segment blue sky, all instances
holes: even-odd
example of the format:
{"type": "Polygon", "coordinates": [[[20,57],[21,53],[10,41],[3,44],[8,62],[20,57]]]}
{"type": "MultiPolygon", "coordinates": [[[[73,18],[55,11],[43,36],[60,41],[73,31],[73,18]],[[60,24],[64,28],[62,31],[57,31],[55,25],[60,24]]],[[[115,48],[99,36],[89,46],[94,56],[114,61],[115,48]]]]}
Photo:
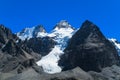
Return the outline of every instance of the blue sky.
{"type": "Polygon", "coordinates": [[[35,25],[41,24],[45,26],[46,30],[49,32],[55,25],[55,24],[61,20],[66,20],[73,26],[77,28],[81,26],[81,25],[86,19],[91,21],[100,27],[101,31],[105,34],[106,37],[112,37],[117,38],[120,42],[120,0],[0,0],[0,24],[3,24],[12,30],[14,33],[19,31],[26,27],[31,27],[35,25]]]}

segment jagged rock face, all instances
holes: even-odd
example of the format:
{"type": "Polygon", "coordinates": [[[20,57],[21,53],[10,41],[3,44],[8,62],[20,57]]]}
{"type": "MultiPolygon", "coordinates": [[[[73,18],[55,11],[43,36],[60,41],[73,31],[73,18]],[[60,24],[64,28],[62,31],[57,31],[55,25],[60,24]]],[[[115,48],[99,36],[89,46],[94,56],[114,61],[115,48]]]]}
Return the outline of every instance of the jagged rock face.
{"type": "Polygon", "coordinates": [[[20,50],[20,46],[19,48],[16,43],[15,43],[11,38],[2,50],[3,52],[7,52],[9,54],[13,56],[16,56],[23,53],[21,49],[20,50]]]}
{"type": "Polygon", "coordinates": [[[7,72],[17,69],[17,71],[18,73],[22,71],[24,68],[31,67],[33,64],[34,66],[34,61],[33,57],[18,46],[17,45],[13,40],[9,40],[8,43],[7,42],[5,46],[2,50],[2,54],[1,52],[2,55],[0,59],[0,61],[3,66],[0,67],[2,68],[0,68],[2,72],[7,72]]]}
{"type": "Polygon", "coordinates": [[[13,39],[13,37],[15,41],[17,39],[16,35],[12,34],[12,32],[7,28],[3,25],[0,25],[0,47],[1,49],[3,45],[8,42],[9,39],[13,39]]]}
{"type": "MultiPolygon", "coordinates": [[[[27,39],[26,41],[19,40],[17,44],[17,45],[21,47],[21,49],[22,49],[28,53],[33,57],[35,61],[37,61],[41,59],[41,55],[35,52],[34,52],[32,48],[28,48],[31,46],[28,47],[27,43],[27,39]]],[[[34,44],[33,42],[32,44],[34,44]]]]}
{"type": "Polygon", "coordinates": [[[43,56],[47,55],[52,49],[56,43],[53,39],[49,37],[45,37],[41,38],[40,37],[38,38],[32,38],[28,40],[27,40],[24,42],[27,46],[28,48],[33,50],[34,52],[38,53],[43,56]]]}
{"type": "Polygon", "coordinates": [[[92,70],[95,71],[101,71],[102,68],[113,65],[114,64],[120,65],[119,61],[119,57],[117,52],[115,48],[104,36],[101,32],[98,27],[89,21],[85,21],[82,25],[82,27],[74,34],[69,43],[67,47],[64,52],[65,52],[65,54],[61,56],[61,60],[59,61],[59,65],[63,67],[63,70],[68,70],[76,67],[77,66],[81,67],[83,70],[88,71],[92,70]]]}
{"type": "Polygon", "coordinates": [[[17,73],[21,73],[22,71],[23,70],[29,67],[31,67],[35,64],[34,59],[33,57],[24,50],[23,50],[20,45],[19,47],[16,41],[19,39],[15,36],[17,35],[12,34],[12,32],[7,28],[2,25],[0,27],[0,43],[2,44],[2,48],[0,50],[0,72],[6,72],[13,71],[13,70],[17,72],[17,73]]]}

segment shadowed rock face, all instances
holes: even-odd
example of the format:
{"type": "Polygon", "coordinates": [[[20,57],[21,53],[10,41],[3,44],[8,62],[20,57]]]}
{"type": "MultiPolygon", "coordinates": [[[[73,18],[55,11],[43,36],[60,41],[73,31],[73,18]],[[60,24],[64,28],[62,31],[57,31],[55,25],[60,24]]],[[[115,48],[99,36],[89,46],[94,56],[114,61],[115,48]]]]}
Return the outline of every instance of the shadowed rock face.
{"type": "Polygon", "coordinates": [[[9,39],[13,39],[14,37],[14,40],[19,39],[15,36],[17,35],[12,34],[12,32],[7,28],[3,25],[0,25],[0,47],[1,49],[3,45],[8,42],[9,39]]]}
{"type": "Polygon", "coordinates": [[[41,54],[39,55],[44,56],[48,54],[52,49],[56,43],[53,39],[49,37],[45,37],[41,38],[40,37],[38,38],[32,38],[28,40],[27,40],[23,43],[26,44],[27,47],[35,52],[41,54]]]}
{"type": "Polygon", "coordinates": [[[120,65],[119,64],[119,57],[117,52],[115,48],[104,36],[101,32],[99,28],[95,25],[89,21],[85,21],[82,25],[80,29],[74,34],[69,43],[67,47],[64,52],[65,52],[65,54],[61,56],[61,58],[59,62],[59,65],[63,67],[63,70],[68,70],[76,67],[77,66],[81,67],[83,70],[88,71],[92,70],[95,71],[101,71],[102,68],[113,65],[114,64],[120,65]]]}
{"type": "Polygon", "coordinates": [[[19,48],[21,47],[17,46],[17,44],[11,39],[7,42],[9,43],[6,43],[5,47],[3,47],[2,51],[7,53],[13,56],[17,56],[23,53],[23,51],[19,48]]]}

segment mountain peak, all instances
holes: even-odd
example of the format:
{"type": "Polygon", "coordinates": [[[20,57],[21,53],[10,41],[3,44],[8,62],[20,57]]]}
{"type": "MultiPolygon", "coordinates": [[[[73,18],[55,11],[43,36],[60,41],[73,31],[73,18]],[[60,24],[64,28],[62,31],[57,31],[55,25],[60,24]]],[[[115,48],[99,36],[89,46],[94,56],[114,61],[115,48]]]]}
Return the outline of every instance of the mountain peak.
{"type": "Polygon", "coordinates": [[[83,70],[88,71],[101,71],[101,69],[107,66],[115,65],[113,64],[119,65],[119,57],[117,51],[113,45],[113,44],[108,41],[97,26],[91,22],[87,20],[87,21],[84,22],[79,30],[73,35],[68,44],[68,45],[65,50],[64,49],[65,54],[63,54],[60,61],[59,60],[59,65],[63,67],[63,70],[66,70],[74,68],[77,66],[81,67],[83,70]],[[91,66],[92,64],[92,68],[91,66]]]}
{"type": "Polygon", "coordinates": [[[99,29],[97,26],[90,21],[88,20],[86,20],[82,25],[81,29],[83,29],[88,28],[89,30],[92,29],[99,29]]]}
{"type": "Polygon", "coordinates": [[[36,30],[40,32],[45,32],[46,34],[46,31],[43,25],[39,25],[35,26],[35,32],[36,30]]]}
{"type": "Polygon", "coordinates": [[[38,25],[36,26],[35,26],[31,28],[26,28],[22,30],[22,31],[17,33],[17,36],[21,39],[23,40],[28,39],[35,37],[42,37],[46,36],[47,33],[45,29],[42,25],[38,25]]]}
{"type": "Polygon", "coordinates": [[[72,28],[72,27],[67,20],[61,20],[60,22],[56,24],[55,28],[59,28],[57,29],[64,28],[72,28]]]}
{"type": "Polygon", "coordinates": [[[42,37],[46,32],[45,28],[41,25],[39,25],[35,26],[35,27],[32,34],[34,38],[35,37],[42,37]]]}
{"type": "MultiPolygon", "coordinates": [[[[75,33],[77,37],[80,38],[80,41],[79,42],[84,42],[85,39],[87,39],[88,37],[92,39],[94,39],[95,38],[95,41],[96,39],[102,39],[103,40],[105,39],[105,37],[97,26],[91,22],[87,20],[82,24],[81,28],[75,33]],[[81,36],[82,36],[82,37],[81,36]],[[80,37],[81,37],[81,38],[80,37]]],[[[73,36],[74,37],[74,36],[73,36]]]]}

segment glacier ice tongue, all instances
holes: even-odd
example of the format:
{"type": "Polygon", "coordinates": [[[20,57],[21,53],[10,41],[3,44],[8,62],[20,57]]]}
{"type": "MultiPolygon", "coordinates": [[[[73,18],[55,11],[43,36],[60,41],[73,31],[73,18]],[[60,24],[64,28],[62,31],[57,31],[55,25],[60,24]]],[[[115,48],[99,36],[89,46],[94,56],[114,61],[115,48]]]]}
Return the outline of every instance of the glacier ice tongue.
{"type": "Polygon", "coordinates": [[[42,67],[46,73],[50,73],[51,74],[59,72],[61,72],[61,69],[58,65],[58,60],[60,59],[59,56],[64,53],[61,51],[59,46],[55,46],[49,54],[41,59],[41,60],[37,62],[38,66],[42,66],[42,67]]]}

